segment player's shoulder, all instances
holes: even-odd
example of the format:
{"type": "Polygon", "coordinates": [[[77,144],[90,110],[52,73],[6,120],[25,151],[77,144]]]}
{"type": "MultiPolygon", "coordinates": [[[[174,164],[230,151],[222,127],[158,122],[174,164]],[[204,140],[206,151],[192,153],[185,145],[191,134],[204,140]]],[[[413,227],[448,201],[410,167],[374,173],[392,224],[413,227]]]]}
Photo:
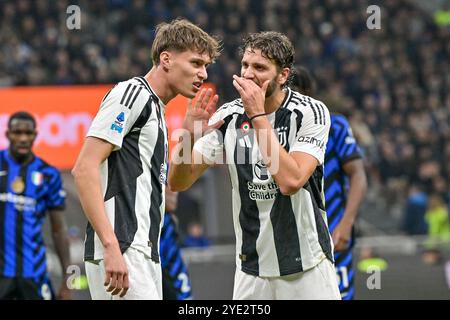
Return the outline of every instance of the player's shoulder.
{"type": "Polygon", "coordinates": [[[127,87],[130,85],[133,87],[141,88],[143,91],[149,94],[155,94],[154,91],[153,91],[145,78],[141,76],[136,76],[120,83],[123,85],[126,85],[127,87]]]}
{"type": "Polygon", "coordinates": [[[225,103],[221,106],[218,108],[217,112],[226,113],[230,114],[233,113],[244,113],[244,108],[243,103],[241,98],[239,98],[232,101],[225,103]]]}
{"type": "Polygon", "coordinates": [[[153,93],[148,85],[145,80],[141,77],[134,77],[127,80],[119,82],[106,94],[102,101],[103,102],[112,99],[119,102],[122,105],[131,109],[132,106],[139,101],[146,101],[151,94],[153,93]]]}
{"type": "Polygon", "coordinates": [[[322,101],[306,95],[304,95],[292,89],[288,88],[287,94],[288,94],[287,108],[293,111],[295,110],[300,112],[303,114],[312,114],[317,113],[317,114],[321,113],[325,116],[329,116],[329,112],[328,108],[324,102],[322,101]]]}
{"type": "Polygon", "coordinates": [[[331,116],[331,123],[332,127],[337,128],[345,128],[343,129],[350,127],[349,121],[348,120],[344,115],[335,113],[332,113],[331,116]]]}
{"type": "Polygon", "coordinates": [[[2,169],[4,165],[3,163],[7,161],[6,159],[7,157],[7,151],[8,153],[7,149],[4,149],[0,150],[0,173],[2,170],[4,169],[2,169]]]}
{"type": "Polygon", "coordinates": [[[39,168],[36,172],[40,172],[46,176],[55,177],[60,177],[60,173],[59,169],[45,161],[45,160],[37,156],[35,156],[34,160],[32,161],[36,163],[36,167],[39,168]]]}
{"type": "Polygon", "coordinates": [[[331,116],[331,118],[333,122],[342,123],[348,124],[349,121],[348,120],[344,115],[337,113],[332,113],[331,116]]]}
{"type": "Polygon", "coordinates": [[[215,118],[213,119],[221,120],[225,119],[225,118],[234,114],[243,114],[245,111],[242,101],[240,98],[226,103],[219,107],[213,116],[215,118]]]}
{"type": "Polygon", "coordinates": [[[217,121],[229,119],[235,114],[243,114],[245,111],[241,98],[234,100],[230,102],[228,102],[220,106],[217,110],[212,116],[209,121],[210,124],[213,124],[217,122],[217,121]]]}
{"type": "Polygon", "coordinates": [[[129,87],[135,87],[144,89],[146,91],[150,91],[151,93],[151,90],[147,82],[143,77],[140,77],[136,76],[138,77],[133,77],[126,80],[121,81],[116,84],[115,87],[119,87],[121,89],[129,87]]]}

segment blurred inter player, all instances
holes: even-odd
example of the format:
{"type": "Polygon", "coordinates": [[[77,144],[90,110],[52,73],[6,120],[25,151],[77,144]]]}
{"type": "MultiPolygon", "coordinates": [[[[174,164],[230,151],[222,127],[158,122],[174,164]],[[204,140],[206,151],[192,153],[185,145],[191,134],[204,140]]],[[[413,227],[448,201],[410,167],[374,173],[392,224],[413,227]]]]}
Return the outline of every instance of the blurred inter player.
{"type": "MultiPolygon", "coordinates": [[[[65,201],[65,196],[59,171],[32,153],[32,147],[37,135],[35,119],[27,112],[16,112],[9,119],[6,135],[9,141],[9,149],[0,151],[0,299],[55,299],[47,270],[46,249],[43,239],[42,228],[47,212],[50,216],[51,228],[54,243],[63,271],[70,265],[69,244],[63,212],[65,201]]],[[[67,286],[67,276],[64,271],[63,279],[58,294],[59,299],[70,299],[70,292],[67,286]]]]}
{"type": "Polygon", "coordinates": [[[188,300],[192,299],[191,284],[187,268],[182,258],[178,240],[177,223],[174,213],[177,207],[178,192],[173,192],[166,186],[166,204],[165,202],[166,212],[164,218],[163,226],[161,231],[160,248],[160,253],[162,273],[163,296],[163,300],[188,300]]]}
{"type": "MultiPolygon", "coordinates": [[[[339,287],[343,301],[354,299],[354,271],[352,267],[353,258],[352,249],[354,245],[353,227],[358,211],[367,189],[367,181],[361,151],[353,135],[347,119],[343,115],[331,113],[331,127],[325,155],[325,195],[328,224],[334,243],[336,269],[339,280],[339,287]]],[[[310,96],[315,96],[314,81],[307,69],[299,67],[294,75],[293,85],[300,93],[310,96]]],[[[331,110],[334,106],[329,106],[331,110]]]]}

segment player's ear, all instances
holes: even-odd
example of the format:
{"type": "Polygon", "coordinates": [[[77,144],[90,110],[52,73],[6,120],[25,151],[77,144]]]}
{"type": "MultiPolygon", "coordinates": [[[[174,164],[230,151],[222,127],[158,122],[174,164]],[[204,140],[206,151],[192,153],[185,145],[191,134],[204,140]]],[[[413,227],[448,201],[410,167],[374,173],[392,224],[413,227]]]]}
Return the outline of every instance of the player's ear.
{"type": "Polygon", "coordinates": [[[171,53],[167,51],[162,51],[160,55],[160,63],[162,67],[166,70],[170,69],[171,59],[171,53]]]}
{"type": "Polygon", "coordinates": [[[278,81],[280,85],[284,85],[288,79],[288,78],[290,74],[290,69],[288,68],[283,68],[279,74],[278,79],[278,81]]]}

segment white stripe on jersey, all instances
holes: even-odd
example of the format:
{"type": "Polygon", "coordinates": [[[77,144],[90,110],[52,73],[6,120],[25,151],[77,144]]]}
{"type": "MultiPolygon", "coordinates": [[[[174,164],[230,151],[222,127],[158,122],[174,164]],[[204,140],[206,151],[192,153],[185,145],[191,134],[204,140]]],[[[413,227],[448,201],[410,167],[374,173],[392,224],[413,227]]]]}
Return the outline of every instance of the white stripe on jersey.
{"type": "MultiPolygon", "coordinates": [[[[235,185],[233,183],[232,188],[232,201],[233,223],[235,232],[236,242],[236,248],[241,248],[242,244],[242,227],[239,220],[236,216],[235,212],[240,212],[241,208],[241,202],[240,197],[236,196],[236,192],[239,196],[239,191],[235,189],[235,185]]],[[[237,176],[236,164],[230,164],[228,165],[230,176],[237,176]]],[[[239,257],[240,250],[236,250],[236,262],[237,268],[241,269],[241,261],[239,257]]]]}
{"type": "Polygon", "coordinates": [[[318,235],[317,228],[315,223],[313,207],[311,197],[308,191],[304,189],[300,189],[295,195],[291,196],[291,201],[294,208],[297,207],[302,209],[303,214],[296,215],[296,220],[298,233],[300,236],[300,246],[303,263],[303,269],[307,270],[313,267],[323,260],[324,255],[318,241],[317,243],[318,235]],[[308,232],[303,232],[302,227],[307,228],[308,232]]]}
{"type": "Polygon", "coordinates": [[[258,237],[256,245],[256,249],[258,253],[259,259],[259,276],[270,276],[274,274],[280,274],[280,270],[279,265],[277,261],[277,253],[275,245],[273,227],[270,215],[273,203],[266,201],[257,201],[258,211],[259,209],[260,227],[260,235],[265,235],[258,237]]]}

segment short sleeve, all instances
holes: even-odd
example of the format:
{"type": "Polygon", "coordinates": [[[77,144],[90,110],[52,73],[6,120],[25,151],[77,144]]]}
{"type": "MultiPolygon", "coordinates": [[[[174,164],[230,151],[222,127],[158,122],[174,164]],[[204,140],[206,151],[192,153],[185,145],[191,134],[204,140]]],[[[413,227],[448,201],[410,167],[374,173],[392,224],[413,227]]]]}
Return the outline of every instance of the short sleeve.
{"type": "Polygon", "coordinates": [[[223,158],[223,149],[224,147],[222,134],[220,130],[213,130],[202,137],[195,142],[194,146],[194,150],[201,154],[207,159],[213,163],[220,162],[223,158]]]}
{"type": "Polygon", "coordinates": [[[121,148],[124,137],[131,129],[138,118],[145,104],[149,94],[142,86],[126,81],[118,84],[103,98],[99,110],[92,123],[87,135],[88,136],[96,137],[104,140],[114,145],[116,150],[121,148]]]}
{"type": "Polygon", "coordinates": [[[305,152],[315,157],[318,161],[320,165],[324,163],[325,151],[326,145],[328,140],[328,136],[330,128],[330,117],[328,109],[323,103],[317,101],[309,104],[301,109],[302,117],[295,139],[295,140],[290,149],[290,152],[305,152]]]}
{"type": "Polygon", "coordinates": [[[236,111],[239,107],[238,101],[241,100],[236,100],[229,103],[223,105],[213,114],[209,120],[208,124],[211,126],[215,124],[219,121],[223,120],[225,122],[218,128],[206,133],[203,137],[198,140],[197,141],[194,146],[194,150],[202,154],[205,158],[213,163],[219,163],[223,160],[224,150],[224,139],[226,131],[229,121],[230,121],[234,111],[236,111]]]}

